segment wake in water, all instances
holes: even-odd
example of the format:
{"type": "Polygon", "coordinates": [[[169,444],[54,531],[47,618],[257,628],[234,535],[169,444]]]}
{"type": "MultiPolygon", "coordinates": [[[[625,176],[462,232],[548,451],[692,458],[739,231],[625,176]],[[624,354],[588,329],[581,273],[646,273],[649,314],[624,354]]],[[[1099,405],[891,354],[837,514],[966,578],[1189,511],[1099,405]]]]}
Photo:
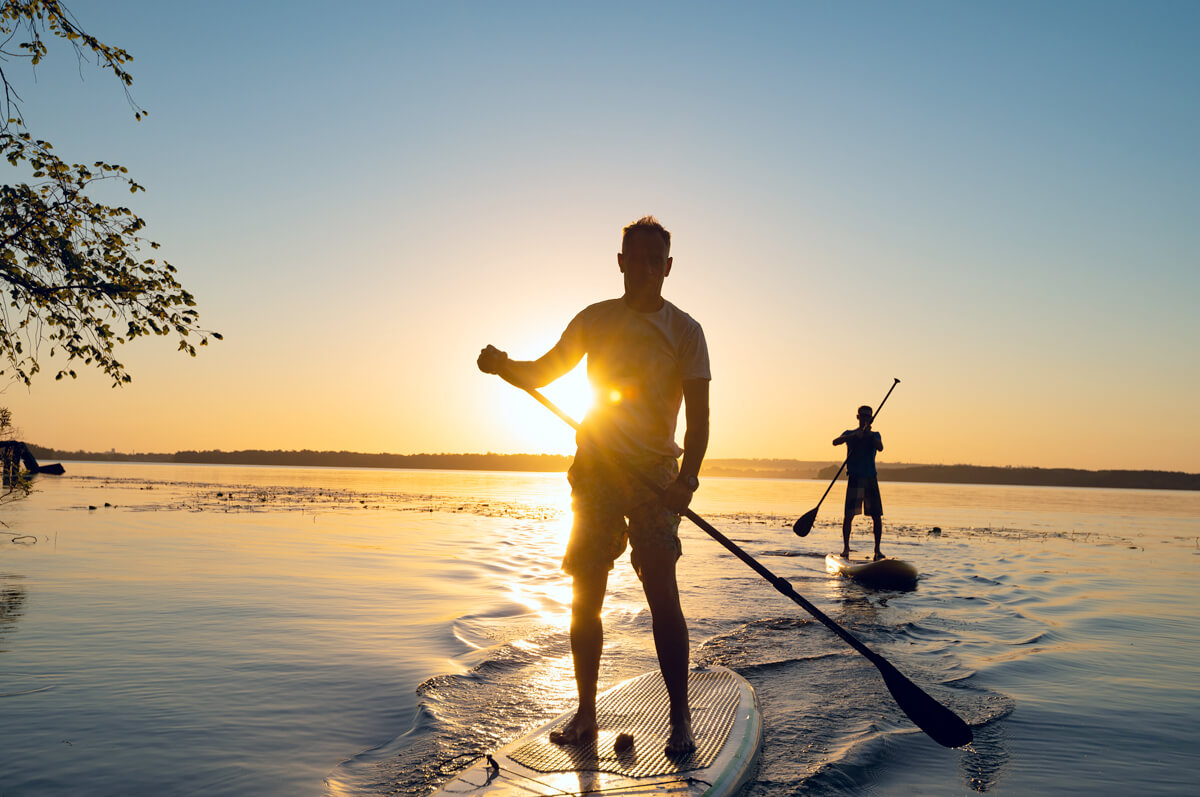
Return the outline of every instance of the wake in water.
{"type": "MultiPolygon", "coordinates": [[[[819,625],[793,618],[755,620],[707,640],[694,654],[695,663],[730,666],[749,680],[758,691],[764,717],[765,733],[759,773],[745,793],[764,795],[803,794],[857,794],[891,761],[897,746],[914,746],[921,755],[945,755],[900,715],[873,669],[850,654],[828,648],[828,636],[819,625]]],[[[499,646],[489,651],[490,657],[465,674],[434,677],[420,686],[421,707],[415,727],[391,743],[345,762],[329,779],[331,793],[423,795],[477,759],[571,707],[574,697],[570,680],[568,643],[565,636],[499,646]]],[[[991,729],[995,721],[1011,712],[1011,702],[960,683],[937,690],[939,696],[976,728],[976,741],[962,757],[962,779],[974,791],[988,792],[1007,758],[1000,732],[991,729]]],[[[651,655],[630,657],[604,674],[613,683],[656,666],[651,655]]],[[[615,630],[619,636],[635,631],[636,623],[615,630]]],[[[936,674],[923,671],[923,682],[936,674]]]]}
{"type": "MultiPolygon", "coordinates": [[[[935,622],[941,595],[903,596],[923,608],[893,609],[896,593],[874,593],[826,577],[815,553],[788,577],[802,594],[818,595],[834,618],[963,717],[976,730],[976,744],[964,751],[946,751],[925,737],[898,709],[874,667],[801,612],[762,617],[764,610],[791,612],[790,605],[757,576],[698,540],[687,540],[684,553],[696,563],[680,570],[693,641],[693,663],[725,665],[743,674],[757,689],[764,717],[764,741],[758,774],[746,794],[859,794],[893,764],[900,748],[940,762],[944,769],[957,760],[958,784],[982,793],[990,790],[1007,757],[1001,733],[991,728],[1013,709],[1010,699],[973,686],[973,675],[955,661],[954,636],[935,622]]],[[[530,616],[489,617],[489,636],[495,640],[507,627],[520,632],[465,658],[466,672],[432,677],[419,687],[420,707],[409,732],[340,766],[329,778],[330,793],[424,795],[474,761],[572,707],[574,698],[569,642],[565,628],[530,628],[530,616]]],[[[615,584],[606,616],[606,652],[601,674],[603,688],[656,667],[647,612],[641,609],[636,583],[626,579],[615,584]]],[[[741,543],[762,548],[765,541],[779,542],[777,518],[742,516],[721,521],[741,543]]],[[[460,636],[480,639],[481,618],[465,616],[454,623],[460,636]]]]}

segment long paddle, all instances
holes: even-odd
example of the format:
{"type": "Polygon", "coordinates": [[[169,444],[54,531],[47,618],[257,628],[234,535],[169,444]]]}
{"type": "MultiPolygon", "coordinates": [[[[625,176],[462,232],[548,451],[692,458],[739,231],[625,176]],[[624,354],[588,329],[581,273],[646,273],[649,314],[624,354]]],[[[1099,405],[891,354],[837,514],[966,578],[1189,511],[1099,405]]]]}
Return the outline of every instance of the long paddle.
{"type": "MultiPolygon", "coordinates": [[[[973,733],[967,724],[951,710],[937,701],[896,669],[890,662],[872,651],[840,625],[795,591],[788,581],[775,575],[690,509],[686,509],[683,514],[782,593],[799,605],[871,662],[879,671],[887,687],[902,710],[917,726],[939,744],[951,748],[964,746],[973,740],[973,733]]],[[[534,388],[523,387],[524,390],[576,430],[581,429],[578,423],[534,388]]],[[[628,471],[648,487],[661,495],[663,491],[652,480],[630,467],[628,471]]]]}
{"type": "MultiPolygon", "coordinates": [[[[849,457],[847,456],[828,487],[814,508],[800,517],[793,525],[793,531],[801,537],[807,536],[811,530],[821,504],[839,478],[847,463],[849,457]]],[[[895,386],[901,381],[895,377],[893,384],[872,415],[871,424],[875,420],[895,386]]]]}

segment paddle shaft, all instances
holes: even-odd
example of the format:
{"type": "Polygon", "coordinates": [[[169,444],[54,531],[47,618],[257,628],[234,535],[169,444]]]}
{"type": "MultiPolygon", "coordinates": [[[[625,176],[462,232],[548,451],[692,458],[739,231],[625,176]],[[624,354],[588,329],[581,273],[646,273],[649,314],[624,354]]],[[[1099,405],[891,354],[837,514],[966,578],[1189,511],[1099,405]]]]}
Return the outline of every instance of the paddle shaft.
{"type": "MultiPolygon", "coordinates": [[[[972,735],[968,726],[955,714],[926,693],[900,672],[888,661],[874,652],[839,624],[794,590],[786,579],[777,576],[689,508],[681,513],[771,584],[782,594],[791,599],[862,655],[878,669],[889,690],[901,708],[919,728],[940,744],[949,747],[958,747],[970,742],[972,735]]],[[[512,382],[523,389],[578,432],[581,425],[535,389],[512,382]]],[[[664,490],[635,468],[621,461],[626,470],[655,493],[662,495],[664,490]]]]}
{"type": "MultiPolygon", "coordinates": [[[[822,503],[838,479],[848,463],[849,455],[845,459],[816,506],[812,512],[815,513],[822,503]]],[[[900,381],[898,378],[894,378],[893,385],[888,389],[887,393],[874,412],[870,422],[873,423],[886,402],[891,393],[900,381]]]]}

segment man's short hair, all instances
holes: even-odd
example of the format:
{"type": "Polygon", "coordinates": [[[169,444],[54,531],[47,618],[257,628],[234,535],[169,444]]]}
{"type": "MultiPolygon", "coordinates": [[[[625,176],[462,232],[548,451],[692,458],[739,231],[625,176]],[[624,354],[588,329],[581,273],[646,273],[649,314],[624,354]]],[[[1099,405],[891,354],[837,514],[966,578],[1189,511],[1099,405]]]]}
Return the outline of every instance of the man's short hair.
{"type": "Polygon", "coordinates": [[[863,405],[858,408],[857,413],[861,418],[864,414],[869,417],[873,416],[872,409],[869,405],[863,405]]]}
{"type": "Polygon", "coordinates": [[[670,252],[671,235],[653,215],[646,215],[623,229],[622,242],[622,249],[624,249],[626,243],[631,234],[640,232],[645,233],[653,233],[659,235],[664,241],[666,245],[668,253],[670,252]]]}

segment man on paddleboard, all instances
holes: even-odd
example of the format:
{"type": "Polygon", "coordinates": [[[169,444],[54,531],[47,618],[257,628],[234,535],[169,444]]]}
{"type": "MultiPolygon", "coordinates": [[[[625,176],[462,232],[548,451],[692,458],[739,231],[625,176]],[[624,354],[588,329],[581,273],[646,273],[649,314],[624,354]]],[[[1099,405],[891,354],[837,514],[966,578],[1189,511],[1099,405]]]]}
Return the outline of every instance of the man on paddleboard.
{"type": "Polygon", "coordinates": [[[846,443],[848,450],[846,464],[848,483],[844,509],[842,557],[848,558],[850,554],[850,535],[853,518],[858,514],[863,514],[872,518],[874,539],[874,560],[885,558],[880,549],[882,530],[882,508],[875,461],[876,453],[883,450],[881,434],[870,429],[873,416],[872,408],[864,404],[857,411],[858,427],[844,432],[832,442],[834,446],[846,443]]]}
{"type": "Polygon", "coordinates": [[[563,745],[587,744],[597,737],[596,693],[603,640],[601,613],[610,569],[629,543],[633,567],[640,578],[651,611],[655,647],[669,698],[670,734],[665,752],[679,756],[695,750],[687,693],[689,642],[676,579],[676,562],[681,553],[677,526],[695,491],[709,436],[709,356],[701,325],[662,297],[663,281],[671,273],[670,233],[650,215],[624,228],[617,260],[624,282],[624,296],[588,306],[571,321],[555,346],[536,361],[515,361],[491,345],[482,350],[476,363],[482,372],[496,374],[519,387],[539,388],[566,374],[586,355],[588,377],[596,398],[577,435],[577,452],[567,477],[572,488],[574,522],[562,569],[573,577],[571,641],[580,706],[570,723],[551,735],[551,741],[563,745]],[[682,452],[674,440],[680,405],[685,405],[686,429],[682,452]],[[662,490],[658,494],[630,473],[640,472],[662,490]]]}

